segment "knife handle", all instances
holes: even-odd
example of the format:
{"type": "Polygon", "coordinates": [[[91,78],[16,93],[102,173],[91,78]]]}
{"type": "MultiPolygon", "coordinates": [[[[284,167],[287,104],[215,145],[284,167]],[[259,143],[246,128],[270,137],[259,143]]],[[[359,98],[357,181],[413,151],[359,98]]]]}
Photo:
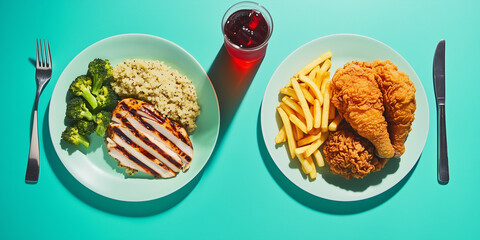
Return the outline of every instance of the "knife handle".
{"type": "Polygon", "coordinates": [[[438,148],[437,152],[438,168],[438,182],[445,184],[449,182],[449,172],[448,161],[447,144],[446,131],[445,108],[445,104],[440,104],[437,111],[438,117],[437,116],[438,122],[437,128],[438,132],[438,136],[437,143],[438,148]]]}

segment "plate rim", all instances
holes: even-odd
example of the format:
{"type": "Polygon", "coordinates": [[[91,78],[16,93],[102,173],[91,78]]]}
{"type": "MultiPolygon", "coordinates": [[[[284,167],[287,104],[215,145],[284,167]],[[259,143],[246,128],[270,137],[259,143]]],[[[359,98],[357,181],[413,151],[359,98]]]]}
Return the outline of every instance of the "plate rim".
{"type": "MultiPolygon", "coordinates": [[[[341,33],[339,34],[333,34],[320,37],[309,41],[303,44],[298,47],[286,57],[283,60],[277,67],[271,76],[264,92],[260,113],[261,120],[260,121],[264,143],[270,157],[282,174],[292,183],[301,190],[313,196],[333,201],[342,202],[354,202],[369,199],[379,195],[387,191],[395,186],[407,176],[414,168],[414,166],[418,164],[418,161],[421,156],[428,138],[428,134],[430,126],[429,115],[429,107],[428,100],[426,97],[426,92],[420,79],[415,71],[408,61],[400,54],[388,45],[376,39],[370,37],[357,34],[341,33]],[[414,161],[411,168],[405,173],[405,175],[395,180],[391,186],[384,190],[371,195],[358,197],[350,199],[344,199],[322,196],[313,192],[297,183],[290,175],[283,171],[283,167],[279,166],[279,162],[275,161],[273,155],[268,146],[269,141],[268,140],[262,126],[264,121],[264,115],[262,112],[264,111],[265,101],[268,99],[267,92],[274,79],[273,78],[288,59],[293,56],[303,48],[317,41],[321,41],[323,39],[334,38],[337,37],[343,37],[362,38],[379,44],[393,52],[409,66],[419,81],[422,92],[425,95],[426,111],[425,115],[427,116],[426,123],[426,130],[424,136],[422,136],[423,141],[421,142],[422,147],[418,157],[414,161]]],[[[419,89],[415,86],[418,92],[419,89]]]]}
{"type": "Polygon", "coordinates": [[[48,121],[50,140],[55,150],[57,156],[62,164],[66,169],[78,182],[91,191],[104,197],[115,200],[126,202],[143,202],[150,201],[166,197],[178,191],[187,185],[201,173],[211,157],[216,147],[220,130],[220,123],[221,119],[220,108],[216,91],[210,78],[205,70],[195,57],[179,45],[167,39],[155,35],[140,33],[127,33],[123,34],[119,34],[107,37],[97,41],[91,44],[75,55],[64,68],[59,76],[52,92],[52,95],[49,100],[48,113],[49,120],[48,121]],[[59,144],[55,143],[52,134],[51,121],[53,121],[51,116],[52,112],[52,108],[54,93],[59,81],[65,73],[65,70],[85,52],[96,46],[115,39],[124,38],[131,38],[137,37],[142,38],[150,38],[165,42],[170,45],[176,48],[187,55],[201,70],[208,81],[215,97],[216,103],[215,107],[218,114],[216,120],[218,123],[215,129],[214,143],[208,151],[206,159],[199,167],[197,172],[186,177],[185,182],[171,189],[167,192],[161,194],[157,194],[155,197],[131,198],[122,198],[114,196],[109,196],[109,194],[102,192],[86,183],[78,174],[76,171],[71,171],[69,167],[61,158],[58,151],[65,150],[59,146],[59,144]]]}

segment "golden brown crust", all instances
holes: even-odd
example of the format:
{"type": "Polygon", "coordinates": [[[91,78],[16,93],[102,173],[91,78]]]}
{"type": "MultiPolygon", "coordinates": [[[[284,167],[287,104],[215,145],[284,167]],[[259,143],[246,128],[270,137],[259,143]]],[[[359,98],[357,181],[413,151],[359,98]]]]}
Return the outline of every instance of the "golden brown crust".
{"type": "Polygon", "coordinates": [[[410,80],[408,75],[398,70],[397,66],[388,60],[384,61],[376,60],[371,64],[373,68],[380,77],[379,80],[379,85],[383,95],[387,121],[391,140],[397,157],[402,155],[404,153],[405,149],[404,143],[411,129],[412,124],[414,120],[414,113],[416,109],[416,103],[415,94],[416,90],[412,81],[410,80]]]}
{"type": "Polygon", "coordinates": [[[376,149],[379,157],[386,158],[391,158],[394,154],[394,149],[390,141],[386,120],[384,116],[383,96],[381,92],[376,78],[378,77],[372,69],[359,66],[354,62],[346,63],[344,68],[339,68],[336,72],[332,80],[332,102],[339,112],[358,134],[372,142],[376,149]]]}
{"type": "Polygon", "coordinates": [[[330,134],[323,147],[323,152],[325,156],[325,160],[329,164],[331,172],[334,174],[339,175],[347,179],[356,178],[362,178],[372,172],[378,171],[384,167],[388,159],[379,159],[374,154],[374,146],[366,139],[358,135],[350,128],[343,126],[338,131],[330,133],[330,134]]]}

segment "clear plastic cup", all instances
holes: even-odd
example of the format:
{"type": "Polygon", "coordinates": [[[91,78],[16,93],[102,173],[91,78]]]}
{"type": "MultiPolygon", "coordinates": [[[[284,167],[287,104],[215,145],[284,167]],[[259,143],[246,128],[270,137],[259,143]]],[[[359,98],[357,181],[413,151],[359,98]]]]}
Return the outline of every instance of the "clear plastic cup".
{"type": "Polygon", "coordinates": [[[265,55],[267,46],[273,30],[273,22],[270,13],[261,5],[257,3],[249,1],[244,1],[236,4],[229,8],[223,16],[221,27],[224,38],[224,45],[231,56],[246,62],[251,62],[259,60],[265,55]]]}

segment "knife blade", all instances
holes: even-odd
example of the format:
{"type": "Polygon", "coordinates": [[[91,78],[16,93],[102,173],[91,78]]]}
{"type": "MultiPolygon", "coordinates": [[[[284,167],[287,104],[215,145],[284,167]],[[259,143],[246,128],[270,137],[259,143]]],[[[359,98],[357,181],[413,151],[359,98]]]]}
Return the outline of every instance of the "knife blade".
{"type": "Polygon", "coordinates": [[[441,40],[438,44],[435,52],[433,64],[433,77],[437,108],[437,174],[437,178],[440,184],[445,184],[449,182],[449,171],[448,160],[447,143],[446,132],[445,109],[445,40],[441,40]]]}

